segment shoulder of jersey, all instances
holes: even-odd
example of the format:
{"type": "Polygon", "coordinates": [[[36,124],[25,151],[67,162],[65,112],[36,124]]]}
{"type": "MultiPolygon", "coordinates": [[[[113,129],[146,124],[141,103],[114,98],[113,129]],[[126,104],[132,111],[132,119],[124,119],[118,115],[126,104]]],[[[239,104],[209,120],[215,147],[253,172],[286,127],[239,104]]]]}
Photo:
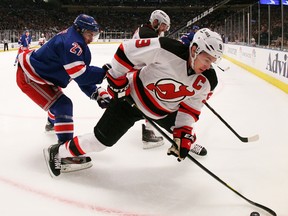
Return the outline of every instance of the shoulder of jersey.
{"type": "Polygon", "coordinates": [[[216,72],[213,68],[210,68],[210,69],[203,72],[202,75],[203,75],[207,78],[209,82],[211,87],[211,91],[213,91],[216,87],[218,83],[218,80],[216,72]]]}
{"type": "Polygon", "coordinates": [[[152,29],[147,26],[142,26],[144,27],[140,27],[139,30],[139,37],[142,38],[151,38],[158,37],[157,31],[156,33],[153,29],[152,29]]]}
{"type": "Polygon", "coordinates": [[[189,57],[189,47],[188,47],[181,42],[177,40],[165,37],[161,37],[160,39],[159,37],[160,44],[162,48],[176,55],[180,58],[187,61],[189,57]]]}

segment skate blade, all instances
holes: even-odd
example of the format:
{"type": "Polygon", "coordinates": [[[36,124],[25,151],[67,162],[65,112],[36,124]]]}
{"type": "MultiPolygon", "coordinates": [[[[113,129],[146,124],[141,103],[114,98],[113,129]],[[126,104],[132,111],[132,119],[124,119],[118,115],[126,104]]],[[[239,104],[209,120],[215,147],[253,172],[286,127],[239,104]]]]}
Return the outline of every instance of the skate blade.
{"type": "Polygon", "coordinates": [[[61,164],[61,173],[66,173],[78,171],[90,168],[94,165],[90,162],[86,162],[88,163],[76,164],[61,164]]]}
{"type": "Polygon", "coordinates": [[[150,149],[158,147],[164,145],[164,141],[162,139],[161,141],[155,142],[151,142],[143,141],[143,149],[150,149]]]}

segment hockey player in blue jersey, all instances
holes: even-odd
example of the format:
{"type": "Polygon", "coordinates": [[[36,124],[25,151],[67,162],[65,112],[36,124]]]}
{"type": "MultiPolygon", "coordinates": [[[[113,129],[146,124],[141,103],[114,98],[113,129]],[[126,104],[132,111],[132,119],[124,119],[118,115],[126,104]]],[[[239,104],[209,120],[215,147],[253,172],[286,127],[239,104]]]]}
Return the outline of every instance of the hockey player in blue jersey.
{"type": "Polygon", "coordinates": [[[199,29],[199,26],[195,25],[193,26],[191,31],[187,33],[182,36],[181,35],[180,41],[184,44],[189,47],[191,42],[192,41],[195,34],[199,29]]]}
{"type": "Polygon", "coordinates": [[[15,67],[18,61],[18,57],[20,53],[24,52],[29,50],[32,38],[31,37],[29,30],[26,30],[22,36],[21,34],[21,38],[20,36],[18,43],[20,47],[19,47],[18,51],[14,64],[15,67]]]}
{"type": "Polygon", "coordinates": [[[110,101],[110,97],[106,90],[95,85],[103,82],[107,69],[106,65],[102,67],[90,66],[91,58],[91,53],[89,49],[88,44],[92,42],[94,37],[99,34],[99,26],[93,17],[81,13],[75,20],[72,26],[65,30],[59,33],[37,50],[33,50],[19,54],[19,62],[17,70],[17,83],[20,89],[31,99],[44,110],[48,112],[48,123],[45,128],[48,130],[54,129],[59,141],[57,142],[62,143],[73,138],[73,132],[74,128],[73,121],[73,105],[71,100],[60,89],[64,88],[73,80],[77,83],[81,90],[90,98],[97,101],[101,108],[106,108],[110,101]]]}

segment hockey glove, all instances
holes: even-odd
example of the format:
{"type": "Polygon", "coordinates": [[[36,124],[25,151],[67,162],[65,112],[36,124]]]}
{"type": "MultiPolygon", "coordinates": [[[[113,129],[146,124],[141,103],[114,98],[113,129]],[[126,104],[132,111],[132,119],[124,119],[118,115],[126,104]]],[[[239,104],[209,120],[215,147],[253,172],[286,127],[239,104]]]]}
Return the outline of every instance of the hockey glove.
{"type": "Polygon", "coordinates": [[[167,154],[168,155],[172,155],[176,157],[178,158],[176,159],[180,162],[185,159],[189,152],[192,144],[196,141],[196,136],[194,133],[192,136],[192,128],[188,127],[183,127],[179,128],[175,128],[173,131],[174,142],[177,144],[177,148],[173,145],[168,149],[167,154]]]}
{"type": "Polygon", "coordinates": [[[103,109],[107,108],[111,100],[111,99],[108,93],[104,88],[100,87],[91,95],[91,99],[96,100],[99,106],[103,109]]]}
{"type": "Polygon", "coordinates": [[[117,78],[112,77],[110,74],[111,73],[107,73],[108,88],[107,89],[110,95],[115,99],[119,99],[123,97],[128,96],[130,93],[130,87],[129,82],[126,76],[125,75],[117,78]]]}

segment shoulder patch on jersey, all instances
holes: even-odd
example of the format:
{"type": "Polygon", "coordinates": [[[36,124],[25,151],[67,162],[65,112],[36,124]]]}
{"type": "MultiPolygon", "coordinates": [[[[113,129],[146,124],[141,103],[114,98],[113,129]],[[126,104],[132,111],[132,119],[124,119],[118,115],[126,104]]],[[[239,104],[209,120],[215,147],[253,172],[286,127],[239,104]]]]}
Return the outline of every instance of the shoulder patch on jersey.
{"type": "Polygon", "coordinates": [[[212,68],[210,69],[205,71],[201,74],[203,75],[207,78],[209,82],[211,87],[211,91],[213,91],[216,87],[218,83],[218,79],[216,73],[216,71],[212,68]]]}
{"type": "Polygon", "coordinates": [[[165,37],[160,37],[159,40],[161,47],[166,50],[176,55],[180,58],[184,60],[188,61],[189,57],[189,47],[185,46],[184,44],[177,40],[165,37]]]}

